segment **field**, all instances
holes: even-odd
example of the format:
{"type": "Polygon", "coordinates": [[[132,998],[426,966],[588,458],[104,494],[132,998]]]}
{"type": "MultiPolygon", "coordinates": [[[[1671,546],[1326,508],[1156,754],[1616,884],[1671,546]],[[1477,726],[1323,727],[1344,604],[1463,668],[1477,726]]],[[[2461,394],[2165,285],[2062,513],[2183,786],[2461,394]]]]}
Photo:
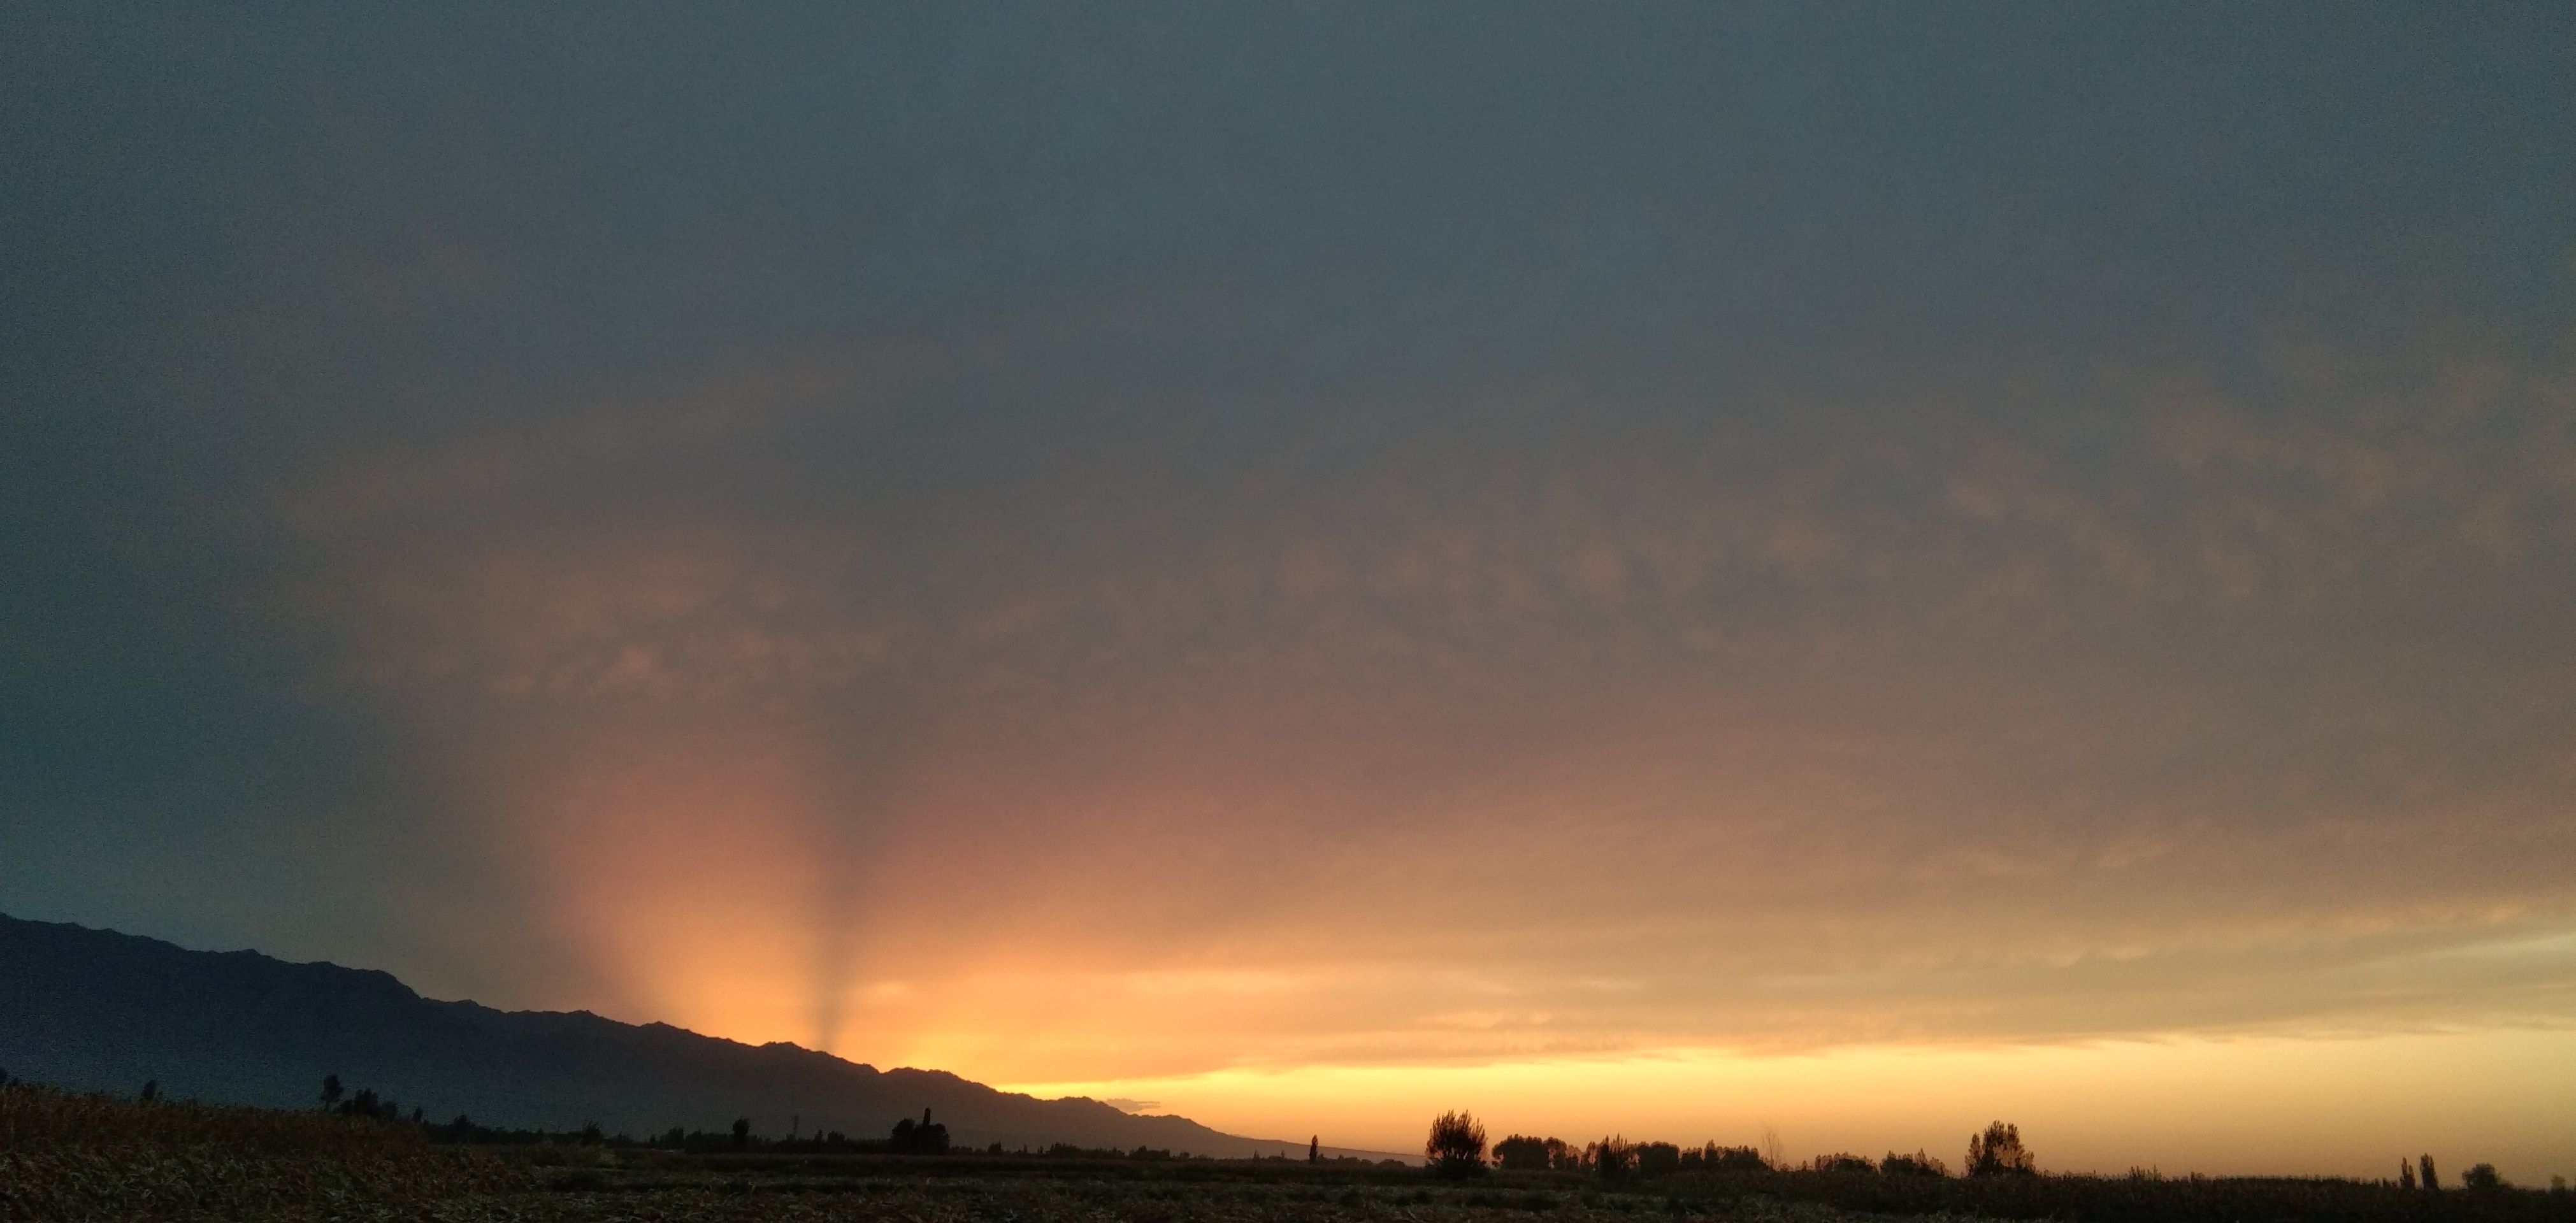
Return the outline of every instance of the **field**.
{"type": "Polygon", "coordinates": [[[905,1223],[1056,1223],[1349,1220],[1376,1223],[1575,1223],[1648,1217],[1830,1222],[1868,1218],[2138,1220],[2576,1220],[2576,1195],[2509,1189],[2431,1194],[2343,1181],[2036,1177],[1978,1180],[1787,1173],[1690,1174],[1616,1183],[1572,1173],[1496,1173],[1464,1181],[1436,1181],[1418,1170],[1252,1161],[694,1154],[609,1145],[455,1146],[433,1144],[419,1127],[364,1118],[83,1097],[20,1085],[0,1090],[0,1219],[298,1219],[447,1221],[896,1220],[905,1223]]]}

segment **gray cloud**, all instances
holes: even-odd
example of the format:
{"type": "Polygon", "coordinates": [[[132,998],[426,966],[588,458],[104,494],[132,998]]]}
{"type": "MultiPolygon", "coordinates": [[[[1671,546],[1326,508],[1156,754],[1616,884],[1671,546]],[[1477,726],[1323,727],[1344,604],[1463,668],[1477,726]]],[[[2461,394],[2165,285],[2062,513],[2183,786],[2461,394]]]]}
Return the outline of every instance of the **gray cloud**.
{"type": "Polygon", "coordinates": [[[1381,8],[1247,15],[1160,9],[651,20],[488,11],[439,20],[292,11],[146,20],[12,14],[7,244],[5,770],[0,906],[388,966],[450,994],[651,1012],[672,986],[639,977],[608,914],[776,903],[808,1040],[872,1023],[869,999],[1054,965],[1117,979],[1248,971],[1307,983],[1180,1057],[1380,1059],[1638,1047],[2566,1022],[2572,507],[2576,484],[2567,110],[2544,14],[1762,10],[1682,14],[1381,8]]]}

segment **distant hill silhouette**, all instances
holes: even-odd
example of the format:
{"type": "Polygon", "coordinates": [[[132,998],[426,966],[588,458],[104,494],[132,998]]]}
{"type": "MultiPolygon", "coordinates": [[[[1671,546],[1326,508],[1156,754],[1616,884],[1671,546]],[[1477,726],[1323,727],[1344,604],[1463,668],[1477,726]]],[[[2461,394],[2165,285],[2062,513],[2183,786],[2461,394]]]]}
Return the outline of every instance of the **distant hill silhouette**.
{"type": "MultiPolygon", "coordinates": [[[[200,953],[146,937],[0,916],[0,1068],[20,1078],[76,1089],[131,1094],[153,1079],[164,1096],[280,1107],[311,1107],[326,1073],[376,1091],[439,1122],[464,1113],[483,1126],[571,1130],[589,1122],[640,1137],[672,1128],[721,1132],[746,1115],[763,1137],[783,1137],[795,1117],[806,1134],[837,1129],[856,1137],[883,1137],[896,1120],[933,1109],[960,1145],[1150,1147],[1221,1156],[1304,1152],[1305,1143],[1230,1136],[1177,1116],[1135,1116],[1087,1098],[1048,1100],[999,1091],[943,1071],[875,1068],[787,1043],[752,1046],[657,1023],[637,1026],[582,1012],[504,1012],[469,1002],[425,1000],[390,974],[323,963],[293,964],[250,951],[200,953]]],[[[1327,1155],[1381,1153],[1324,1148],[1327,1155]]]]}

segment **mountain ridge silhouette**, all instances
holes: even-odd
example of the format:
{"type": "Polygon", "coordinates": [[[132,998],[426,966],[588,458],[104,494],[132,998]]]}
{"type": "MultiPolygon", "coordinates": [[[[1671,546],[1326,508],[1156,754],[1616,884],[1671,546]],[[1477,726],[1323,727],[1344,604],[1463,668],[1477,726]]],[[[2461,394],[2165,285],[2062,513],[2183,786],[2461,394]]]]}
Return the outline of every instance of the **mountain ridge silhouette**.
{"type": "MultiPolygon", "coordinates": [[[[165,1096],[274,1107],[310,1107],[326,1073],[444,1121],[461,1114],[486,1127],[570,1130],[595,1122],[611,1133],[654,1134],[675,1126],[718,1133],[746,1115],[765,1138],[839,1130],[853,1137],[881,1138],[895,1121],[930,1108],[964,1147],[1148,1147],[1222,1156],[1303,1152],[1306,1143],[1229,1135],[1178,1116],[1139,1116],[1083,1096],[1048,1100],[991,1088],[943,1070],[875,1067],[785,1042],[751,1045],[659,1023],[629,1024],[587,1012],[503,1011],[473,1002],[426,999],[389,973],[322,962],[296,964],[253,951],[199,952],[147,937],[0,915],[0,1068],[19,1078],[75,1089],[128,1093],[154,1079],[165,1096]]],[[[1384,1158],[1390,1153],[1327,1147],[1325,1154],[1384,1158]]]]}

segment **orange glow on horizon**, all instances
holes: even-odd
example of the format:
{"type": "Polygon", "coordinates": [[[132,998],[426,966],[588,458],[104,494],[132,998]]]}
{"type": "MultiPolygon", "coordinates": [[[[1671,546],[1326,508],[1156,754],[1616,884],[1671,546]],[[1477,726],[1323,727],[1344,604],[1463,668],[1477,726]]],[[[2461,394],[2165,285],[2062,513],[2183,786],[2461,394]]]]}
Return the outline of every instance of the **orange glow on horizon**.
{"type": "Polygon", "coordinates": [[[2450,1167],[2489,1160],[2517,1183],[2541,1183],[2576,1168],[2576,1100],[2576,1031],[2529,1030],[2333,1039],[2190,1040],[1983,1048],[1867,1048],[1788,1056],[1748,1056],[1689,1049],[1626,1057],[1439,1066],[1322,1066],[1089,1082],[1021,1082],[1006,1087],[1036,1095],[1156,1098],[1162,1109],[1232,1133],[1283,1138],[1319,1132],[1327,1144],[1415,1152],[1427,1118],[1454,1107],[1474,1111],[1495,1139],[1514,1132],[1584,1141],[1617,1133],[1631,1139],[1760,1146],[1773,1139],[1791,1162],[1825,1154],[1926,1150],[1956,1167],[1967,1134],[1998,1117],[2019,1123],[2048,1170],[2122,1173],[2135,1165],[2176,1173],[2382,1176],[2398,1157],[2430,1149],[2450,1167]]]}

